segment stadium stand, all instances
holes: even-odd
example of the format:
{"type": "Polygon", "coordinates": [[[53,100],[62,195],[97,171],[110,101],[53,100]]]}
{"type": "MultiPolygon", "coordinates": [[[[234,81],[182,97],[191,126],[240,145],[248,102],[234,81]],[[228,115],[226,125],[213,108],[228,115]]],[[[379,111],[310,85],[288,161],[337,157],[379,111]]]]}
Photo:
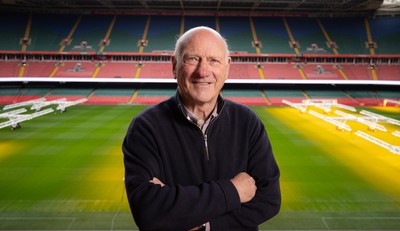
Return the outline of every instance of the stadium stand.
{"type": "Polygon", "coordinates": [[[137,70],[137,64],[135,64],[131,62],[122,62],[124,61],[117,62],[113,62],[109,61],[111,62],[104,62],[99,71],[96,77],[113,78],[134,78],[137,70]]]}
{"type": "Polygon", "coordinates": [[[24,70],[22,78],[23,77],[49,77],[56,66],[57,62],[53,61],[32,61],[28,63],[27,64],[24,70]]]}
{"type": "Polygon", "coordinates": [[[363,18],[342,18],[339,17],[335,18],[320,18],[321,23],[325,29],[328,33],[331,40],[335,42],[337,46],[337,49],[340,54],[369,54],[369,50],[365,47],[365,43],[367,39],[363,18]]]}
{"type": "Polygon", "coordinates": [[[347,93],[352,97],[362,106],[379,105],[380,103],[379,99],[375,97],[377,96],[376,95],[373,91],[369,90],[365,90],[359,89],[355,90],[351,89],[353,90],[348,90],[347,93]]]}
{"type": "Polygon", "coordinates": [[[294,18],[288,17],[287,20],[288,25],[290,28],[293,35],[294,40],[296,40],[299,48],[300,53],[307,54],[328,54],[332,53],[331,49],[328,49],[326,45],[326,39],[321,31],[320,27],[319,27],[316,18],[294,18]]]}
{"type": "Polygon", "coordinates": [[[141,78],[173,78],[172,67],[172,63],[170,62],[143,62],[141,70],[139,76],[141,78]]]}
{"type": "Polygon", "coordinates": [[[400,18],[396,17],[386,17],[382,18],[376,17],[378,18],[369,19],[369,22],[373,39],[377,46],[376,51],[377,54],[400,54],[400,46],[398,45],[399,41],[400,33],[400,18]]]}
{"type": "Polygon", "coordinates": [[[376,68],[377,76],[378,76],[380,80],[399,80],[400,74],[400,70],[399,66],[385,65],[379,66],[381,65],[377,65],[377,70],[376,68]]]}
{"type": "Polygon", "coordinates": [[[269,105],[270,103],[263,92],[261,90],[257,89],[224,89],[222,92],[223,96],[227,98],[228,99],[238,102],[249,105],[269,105]]]}
{"type": "Polygon", "coordinates": [[[220,33],[224,35],[228,42],[230,47],[229,48],[232,53],[244,54],[249,53],[255,53],[256,51],[252,46],[253,36],[250,28],[249,17],[231,17],[225,16],[227,17],[219,17],[220,33]]]}
{"type": "MultiPolygon", "coordinates": [[[[9,50],[20,51],[22,47],[21,42],[25,35],[25,30],[27,21],[29,17],[29,14],[24,14],[6,13],[2,12],[0,15],[0,32],[2,36],[0,36],[0,50],[9,50]]],[[[29,43],[29,37],[25,42],[29,43]]]]}
{"type": "Polygon", "coordinates": [[[92,77],[93,73],[95,69],[95,63],[88,61],[78,61],[80,62],[74,61],[65,61],[67,62],[63,62],[63,66],[62,64],[59,69],[55,72],[54,77],[80,77],[84,78],[85,77],[92,77]]]}
{"type": "Polygon", "coordinates": [[[373,80],[373,76],[372,75],[371,70],[368,69],[368,65],[364,64],[357,64],[353,65],[342,65],[343,69],[344,73],[345,72],[349,79],[356,80],[373,80]]]}
{"type": "Polygon", "coordinates": [[[135,89],[120,89],[108,88],[104,88],[102,89],[96,89],[89,95],[87,103],[92,104],[113,104],[128,103],[135,91],[135,89]]]}
{"type": "MultiPolygon", "coordinates": [[[[64,45],[64,39],[67,38],[75,23],[79,17],[75,15],[51,15],[51,16],[44,14],[33,14],[29,36],[31,39],[31,44],[27,47],[27,51],[58,51],[62,45],[64,45]]],[[[68,42],[65,41],[68,45],[68,42]]]]}
{"type": "Polygon", "coordinates": [[[257,66],[253,63],[250,64],[246,63],[234,63],[230,65],[229,78],[232,79],[258,79],[260,78],[257,66]]]}
{"type": "Polygon", "coordinates": [[[147,17],[143,16],[129,15],[118,15],[115,23],[109,38],[109,44],[105,47],[104,52],[138,52],[139,50],[138,42],[142,39],[143,34],[146,23],[147,17]]]}
{"type": "Polygon", "coordinates": [[[201,26],[205,26],[218,30],[217,26],[218,22],[219,24],[218,17],[204,16],[187,16],[185,17],[184,18],[184,29],[186,30],[194,27],[201,26]]]}
{"type": "MultiPolygon", "coordinates": [[[[399,57],[400,49],[397,43],[400,36],[400,21],[398,17],[355,18],[343,17],[266,16],[191,15],[166,15],[156,14],[122,15],[105,14],[69,15],[22,13],[11,14],[5,13],[0,15],[0,32],[4,35],[0,39],[0,77],[82,78],[147,79],[173,79],[170,57],[174,48],[176,38],[184,31],[195,26],[204,25],[217,29],[228,40],[233,59],[228,79],[237,80],[324,80],[328,82],[334,80],[400,80],[400,64],[399,57]]],[[[280,89],[247,91],[243,89],[230,91],[228,88],[224,94],[238,101],[256,105],[280,105],[283,98],[293,98],[293,102],[310,97],[337,97],[343,102],[362,105],[380,105],[382,96],[378,92],[352,95],[352,91],[344,91],[339,94],[330,96],[331,92],[315,96],[314,90],[309,96],[309,91],[280,89]]],[[[167,96],[162,90],[137,89],[126,95],[113,95],[112,91],[105,91],[101,95],[76,92],[76,94],[90,97],[88,103],[155,103],[167,96]]],[[[22,87],[19,95],[7,98],[14,101],[37,96],[22,87]]],[[[397,99],[400,97],[394,93],[385,97],[397,99]]]]}
{"type": "Polygon", "coordinates": [[[175,43],[176,39],[180,34],[181,28],[181,17],[175,16],[148,16],[148,25],[144,30],[145,32],[147,27],[149,33],[142,33],[146,35],[145,40],[149,40],[147,44],[143,50],[147,52],[170,51],[174,50],[175,43]]]}
{"type": "Polygon", "coordinates": [[[320,64],[307,64],[303,66],[303,71],[307,78],[308,79],[316,79],[335,80],[343,80],[343,78],[337,69],[335,69],[332,65],[320,64]]]}
{"type": "Polygon", "coordinates": [[[68,50],[71,51],[87,52],[92,51],[99,51],[101,44],[101,42],[106,35],[108,27],[112,20],[112,15],[83,15],[78,26],[73,34],[73,38],[70,45],[68,50]]]}
{"type": "Polygon", "coordinates": [[[296,64],[282,63],[275,64],[265,63],[267,64],[263,64],[263,72],[266,79],[302,79],[302,77],[298,70],[298,68],[296,68],[296,64]]]}
{"type": "Polygon", "coordinates": [[[283,101],[281,100],[288,99],[292,102],[296,103],[300,103],[302,100],[307,99],[307,95],[300,90],[294,89],[264,89],[264,92],[266,96],[269,100],[272,105],[284,105],[283,101]]]}
{"type": "Polygon", "coordinates": [[[294,53],[293,49],[289,45],[290,39],[286,30],[285,29],[283,20],[279,17],[272,17],[267,20],[262,17],[253,17],[253,22],[257,32],[257,38],[261,43],[260,47],[261,53],[274,54],[292,54],[294,53]]]}
{"type": "Polygon", "coordinates": [[[130,103],[137,104],[154,104],[159,102],[168,98],[176,93],[176,89],[166,89],[160,88],[162,89],[152,88],[145,88],[147,89],[143,89],[137,90],[136,95],[132,97],[130,103]]]}
{"type": "Polygon", "coordinates": [[[17,77],[19,73],[20,69],[21,62],[11,61],[1,61],[0,64],[0,77],[17,77]]]}

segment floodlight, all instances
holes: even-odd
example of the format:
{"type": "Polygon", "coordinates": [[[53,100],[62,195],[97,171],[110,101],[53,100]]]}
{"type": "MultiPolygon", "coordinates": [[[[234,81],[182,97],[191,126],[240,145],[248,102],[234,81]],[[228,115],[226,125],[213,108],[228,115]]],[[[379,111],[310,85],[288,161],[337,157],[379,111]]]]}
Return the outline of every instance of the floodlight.
{"type": "Polygon", "coordinates": [[[302,112],[304,113],[306,111],[307,107],[307,106],[305,107],[301,105],[303,104],[293,103],[289,101],[284,99],[283,101],[282,99],[282,102],[290,106],[298,109],[302,112]]]}
{"type": "Polygon", "coordinates": [[[30,109],[33,110],[40,111],[42,107],[43,107],[53,104],[59,104],[59,103],[67,101],[67,99],[65,98],[61,98],[59,99],[58,99],[50,101],[38,102],[34,102],[34,103],[30,109]]]}
{"type": "Polygon", "coordinates": [[[332,124],[337,126],[338,128],[342,130],[346,130],[350,132],[352,131],[351,127],[348,125],[344,123],[342,123],[336,120],[325,116],[320,114],[321,113],[316,112],[312,110],[311,109],[308,113],[317,117],[324,120],[325,121],[332,124]]]}
{"type": "Polygon", "coordinates": [[[32,114],[19,115],[18,117],[11,117],[10,120],[2,123],[0,123],[0,129],[6,127],[11,126],[13,130],[20,127],[19,123],[44,115],[50,113],[54,111],[54,110],[50,108],[39,112],[36,112],[32,114]]]}
{"type": "Polygon", "coordinates": [[[368,116],[372,117],[372,119],[380,120],[384,122],[391,123],[389,124],[394,124],[400,126],[400,121],[398,120],[387,117],[374,113],[373,113],[365,110],[361,110],[363,111],[360,111],[360,114],[368,115],[368,116]]]}
{"type": "Polygon", "coordinates": [[[23,113],[27,111],[25,108],[21,108],[23,109],[19,109],[3,113],[0,114],[0,118],[9,118],[14,116],[14,117],[19,115],[19,114],[23,113]]]}
{"type": "Polygon", "coordinates": [[[7,110],[13,108],[29,105],[39,102],[42,102],[46,100],[43,96],[42,98],[26,101],[17,103],[4,106],[3,110],[7,110]]]}
{"type": "Polygon", "coordinates": [[[337,103],[337,104],[331,106],[333,106],[339,108],[345,109],[351,111],[355,112],[357,111],[356,108],[342,104],[337,103]]]}
{"type": "Polygon", "coordinates": [[[361,131],[356,131],[355,134],[365,139],[382,147],[392,152],[392,153],[399,154],[400,156],[400,146],[395,146],[388,143],[373,136],[369,135],[368,134],[361,131]]]}
{"type": "Polygon", "coordinates": [[[378,130],[386,132],[388,130],[385,127],[376,123],[374,123],[363,118],[357,118],[357,122],[367,125],[369,129],[374,130],[378,130]]]}
{"type": "Polygon", "coordinates": [[[89,99],[85,98],[82,98],[80,99],[79,99],[75,101],[60,102],[56,109],[57,110],[61,110],[59,111],[63,112],[67,109],[65,108],[78,104],[85,102],[89,99]]]}

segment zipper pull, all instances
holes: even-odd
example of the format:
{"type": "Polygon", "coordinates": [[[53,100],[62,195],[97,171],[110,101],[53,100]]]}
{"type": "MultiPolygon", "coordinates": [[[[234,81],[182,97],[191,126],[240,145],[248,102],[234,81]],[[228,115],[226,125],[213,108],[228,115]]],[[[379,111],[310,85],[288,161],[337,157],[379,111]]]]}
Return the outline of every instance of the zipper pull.
{"type": "Polygon", "coordinates": [[[205,149],[205,154],[206,160],[209,160],[209,152],[208,147],[207,134],[204,135],[205,149]]]}

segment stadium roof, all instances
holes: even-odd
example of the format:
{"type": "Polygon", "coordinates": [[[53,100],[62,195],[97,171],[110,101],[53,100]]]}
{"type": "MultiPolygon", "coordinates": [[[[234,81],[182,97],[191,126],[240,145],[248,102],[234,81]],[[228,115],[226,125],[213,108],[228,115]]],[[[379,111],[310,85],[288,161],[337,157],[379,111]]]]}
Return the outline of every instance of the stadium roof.
{"type": "Polygon", "coordinates": [[[381,6],[376,12],[375,14],[380,15],[399,15],[400,13],[400,0],[384,0],[381,6]]]}
{"type": "MultiPolygon", "coordinates": [[[[148,12],[146,13],[163,12],[171,12],[183,14],[196,12],[197,13],[205,12],[209,13],[211,12],[221,14],[228,12],[230,13],[249,14],[297,14],[301,13],[305,14],[322,15],[330,16],[335,15],[345,16],[348,15],[371,15],[379,9],[384,1],[382,0],[0,0],[0,9],[10,11],[28,11],[54,13],[121,13],[148,12]]],[[[385,0],[389,2],[395,0],[385,0]]]]}

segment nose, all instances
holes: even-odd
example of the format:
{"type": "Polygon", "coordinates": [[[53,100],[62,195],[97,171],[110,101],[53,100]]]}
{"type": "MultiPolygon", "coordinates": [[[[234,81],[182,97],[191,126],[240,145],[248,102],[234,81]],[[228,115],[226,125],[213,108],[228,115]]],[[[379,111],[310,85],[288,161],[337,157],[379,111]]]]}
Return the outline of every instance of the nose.
{"type": "Polygon", "coordinates": [[[208,59],[201,59],[198,64],[197,69],[196,67],[196,72],[197,72],[199,77],[204,78],[204,77],[208,77],[210,74],[211,73],[209,64],[207,60],[208,59]]]}

